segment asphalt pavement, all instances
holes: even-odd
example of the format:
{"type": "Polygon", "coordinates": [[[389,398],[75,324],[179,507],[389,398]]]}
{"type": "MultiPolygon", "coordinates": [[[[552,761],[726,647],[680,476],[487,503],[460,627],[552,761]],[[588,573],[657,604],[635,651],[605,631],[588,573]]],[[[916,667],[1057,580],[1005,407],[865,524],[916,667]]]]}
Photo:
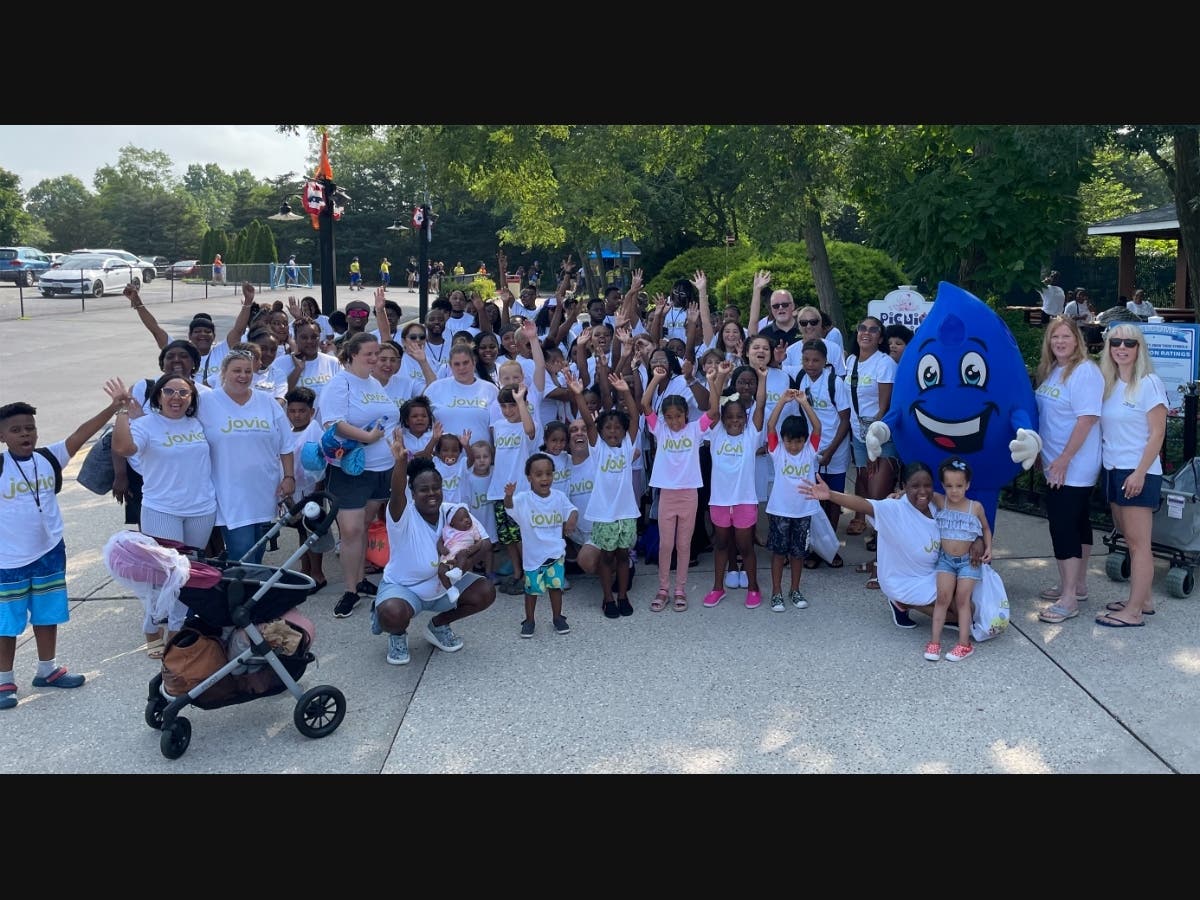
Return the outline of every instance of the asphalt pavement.
{"type": "MultiPolygon", "coordinates": [[[[742,773],[1197,773],[1200,765],[1200,598],[1168,596],[1165,560],[1155,560],[1155,614],[1143,629],[1108,629],[1092,623],[1104,604],[1124,598],[1128,586],[1105,575],[1106,550],[1097,531],[1084,613],[1057,626],[1038,622],[1038,592],[1056,580],[1045,519],[1001,510],[997,517],[993,564],[1007,587],[1013,617],[1009,628],[962,663],[924,661],[927,619],[914,631],[895,628],[880,592],[868,590],[853,564],[870,558],[859,537],[842,537],[845,568],[805,571],[802,586],[812,605],[803,610],[746,609],[739,589],[711,610],[698,602],[712,584],[711,555],[688,573],[689,610],[650,612],[657,569],[640,563],[631,592],[634,616],[604,619],[594,577],[575,577],[563,603],[572,633],[555,635],[546,600],[538,604],[536,634],[528,641],[518,637],[523,599],[500,594],[491,609],[454,625],[466,646],[452,655],[436,649],[424,638],[425,615],[411,629],[412,662],[400,668],[385,664],[386,638],[370,635],[366,601],[349,619],[334,619],[331,607],[343,591],[336,557],[327,554],[328,587],[300,607],[316,623],[315,664],[301,678],[303,688],[332,684],[346,696],[347,712],[339,728],[324,739],[304,738],[293,722],[296,703],[288,693],[214,710],[188,709],[192,742],[182,757],[170,761],[160,751],[160,734],[143,722],[149,684],[159,665],[144,655],[140,601],[115,584],[100,560],[101,547],[123,521],[121,507],[75,483],[87,447],[68,466],[60,501],[66,519],[71,620],[59,630],[58,661],[89,679],[79,690],[31,687],[36,655],[30,630],[19,639],[15,670],[20,703],[0,713],[0,754],[9,772],[32,773],[742,773]]],[[[0,286],[0,404],[22,399],[37,406],[41,444],[58,441],[105,404],[102,383],[115,375],[129,382],[155,374],[157,349],[123,296],[86,301],[24,297],[27,318],[21,318],[16,287],[0,286]]],[[[168,333],[183,334],[194,312],[208,310],[220,328],[235,317],[240,294],[233,287],[190,297],[155,280],[142,295],[168,333]]],[[[412,318],[416,295],[401,287],[388,291],[412,318]]],[[[295,545],[290,531],[266,561],[280,563],[295,545]]],[[[340,288],[339,305],[359,296],[340,288]]]]}

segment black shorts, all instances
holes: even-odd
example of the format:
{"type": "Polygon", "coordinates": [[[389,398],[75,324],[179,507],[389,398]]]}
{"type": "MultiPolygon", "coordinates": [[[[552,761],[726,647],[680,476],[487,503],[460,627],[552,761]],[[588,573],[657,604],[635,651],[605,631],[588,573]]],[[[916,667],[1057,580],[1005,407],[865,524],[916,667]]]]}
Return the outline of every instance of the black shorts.
{"type": "Polygon", "coordinates": [[[776,555],[802,559],[807,555],[811,517],[795,518],[768,514],[769,529],[766,544],[768,549],[776,555]]]}
{"type": "Polygon", "coordinates": [[[369,500],[389,500],[391,492],[391,468],[381,472],[365,471],[355,476],[346,475],[339,467],[331,465],[327,468],[326,490],[338,499],[339,510],[352,510],[365,508],[369,500]]]}

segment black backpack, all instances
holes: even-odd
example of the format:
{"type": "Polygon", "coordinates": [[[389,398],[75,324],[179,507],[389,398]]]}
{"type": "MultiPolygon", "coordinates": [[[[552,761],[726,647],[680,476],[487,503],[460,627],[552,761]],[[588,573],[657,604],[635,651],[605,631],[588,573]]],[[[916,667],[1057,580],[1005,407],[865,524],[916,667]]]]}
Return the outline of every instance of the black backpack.
{"type": "MultiPolygon", "coordinates": [[[[52,452],[47,448],[43,447],[35,448],[35,452],[43,456],[48,460],[55,475],[55,494],[60,493],[62,488],[62,468],[59,462],[52,452]]],[[[6,454],[0,452],[0,472],[3,472],[4,461],[6,454]]]]}

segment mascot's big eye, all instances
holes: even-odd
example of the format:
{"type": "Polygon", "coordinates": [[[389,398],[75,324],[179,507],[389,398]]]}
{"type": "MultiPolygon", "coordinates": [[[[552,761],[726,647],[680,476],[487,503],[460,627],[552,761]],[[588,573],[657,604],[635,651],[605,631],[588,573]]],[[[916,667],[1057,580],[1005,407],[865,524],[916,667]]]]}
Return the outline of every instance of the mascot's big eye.
{"type": "Polygon", "coordinates": [[[981,355],[976,352],[971,352],[964,355],[960,364],[961,379],[964,385],[979,387],[984,387],[987,381],[987,364],[981,355]]]}
{"type": "Polygon", "coordinates": [[[926,354],[920,359],[917,368],[918,389],[923,390],[939,385],[941,379],[940,362],[934,354],[926,354]]]}

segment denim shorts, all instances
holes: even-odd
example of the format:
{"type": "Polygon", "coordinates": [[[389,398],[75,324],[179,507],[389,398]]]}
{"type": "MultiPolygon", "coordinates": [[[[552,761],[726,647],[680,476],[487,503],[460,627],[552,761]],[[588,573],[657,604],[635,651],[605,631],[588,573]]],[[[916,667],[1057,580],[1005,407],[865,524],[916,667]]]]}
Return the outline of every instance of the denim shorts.
{"type": "Polygon", "coordinates": [[[935,572],[943,572],[955,575],[959,579],[982,580],[981,566],[971,564],[969,553],[958,556],[949,555],[943,550],[939,550],[938,558],[935,567],[935,572]]]}
{"type": "Polygon", "coordinates": [[[1132,474],[1133,469],[1103,469],[1102,474],[1105,498],[1110,504],[1126,507],[1146,507],[1156,510],[1160,504],[1162,479],[1161,475],[1145,474],[1142,492],[1134,497],[1125,497],[1123,487],[1125,479],[1132,474]]]}
{"type": "MultiPolygon", "coordinates": [[[[457,602],[449,598],[444,592],[431,599],[424,599],[420,597],[408,587],[390,582],[385,579],[379,585],[372,606],[372,610],[385,600],[396,598],[402,599],[412,608],[414,616],[424,611],[439,613],[450,611],[456,607],[457,602]]],[[[482,577],[478,573],[467,572],[454,584],[461,594],[482,577]]]]}
{"type": "MultiPolygon", "coordinates": [[[[865,442],[851,435],[851,441],[852,455],[855,466],[859,468],[865,468],[869,463],[868,454],[865,442]]],[[[898,452],[893,439],[882,444],[880,458],[899,459],[898,452]]]]}

